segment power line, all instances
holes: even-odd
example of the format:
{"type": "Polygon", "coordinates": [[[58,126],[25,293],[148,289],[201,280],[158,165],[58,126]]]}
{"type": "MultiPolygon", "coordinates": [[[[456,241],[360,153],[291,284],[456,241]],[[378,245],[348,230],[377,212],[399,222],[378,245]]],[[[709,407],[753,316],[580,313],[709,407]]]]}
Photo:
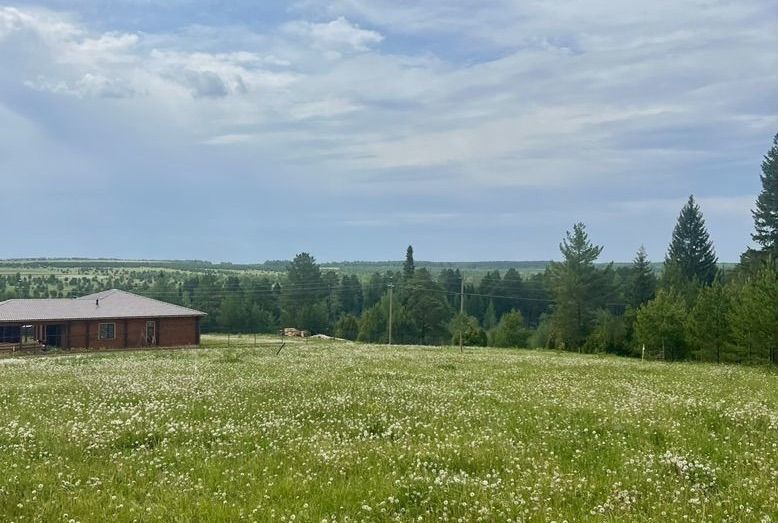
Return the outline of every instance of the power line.
{"type": "MultiPolygon", "coordinates": [[[[325,284],[298,284],[273,282],[269,284],[269,288],[239,288],[234,290],[222,288],[205,291],[198,287],[187,289],[183,283],[176,283],[178,288],[158,291],[151,288],[135,288],[131,286],[124,286],[126,291],[153,298],[180,298],[185,296],[196,299],[224,299],[234,297],[269,297],[282,294],[286,291],[294,294],[303,293],[320,293],[338,291],[342,286],[339,282],[333,285],[325,284]]],[[[507,295],[473,292],[465,292],[461,288],[459,292],[442,289],[437,289],[419,285],[404,284],[399,287],[403,290],[444,294],[448,296],[462,296],[509,300],[516,301],[544,303],[554,303],[555,299],[521,295],[507,295]]],[[[609,302],[605,306],[627,306],[627,303],[609,302]]],[[[366,289],[362,284],[363,297],[366,289]]],[[[88,293],[96,295],[100,291],[88,293]]],[[[437,285],[434,281],[430,283],[437,285]]]]}
{"type": "MultiPolygon", "coordinates": [[[[146,293],[148,297],[157,296],[176,296],[187,295],[201,297],[228,297],[246,295],[274,295],[288,290],[295,293],[338,290],[341,286],[324,286],[320,285],[310,286],[299,286],[291,287],[287,285],[280,285],[278,289],[242,289],[230,290],[222,288],[212,292],[204,293],[197,288],[192,291],[183,288],[174,290],[155,291],[148,288],[140,288],[118,289],[136,293],[146,293]]],[[[465,296],[487,297],[504,299],[536,301],[554,301],[550,300],[530,297],[488,294],[471,292],[464,292],[465,296]]],[[[449,291],[445,289],[435,289],[424,286],[402,285],[401,290],[420,291],[458,296],[460,292],[449,291]]],[[[89,293],[99,295],[100,291],[89,293]]]]}

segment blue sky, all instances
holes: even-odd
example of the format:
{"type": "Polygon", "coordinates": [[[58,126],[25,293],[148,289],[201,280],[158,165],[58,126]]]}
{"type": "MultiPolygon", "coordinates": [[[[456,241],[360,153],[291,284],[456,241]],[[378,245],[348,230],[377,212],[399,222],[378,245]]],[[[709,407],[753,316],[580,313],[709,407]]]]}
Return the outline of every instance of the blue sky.
{"type": "Polygon", "coordinates": [[[761,159],[778,129],[778,13],[772,0],[661,0],[639,4],[613,0],[520,2],[506,0],[401,2],[388,0],[210,1],[184,0],[55,0],[0,4],[0,218],[5,235],[0,257],[53,256],[201,259],[247,262],[290,257],[305,249],[322,261],[399,259],[412,243],[420,260],[557,259],[559,241],[575,221],[585,222],[594,241],[605,246],[602,260],[629,260],[643,242],[653,260],[662,260],[678,212],[690,193],[698,197],[721,260],[733,262],[749,243],[761,159]]]}

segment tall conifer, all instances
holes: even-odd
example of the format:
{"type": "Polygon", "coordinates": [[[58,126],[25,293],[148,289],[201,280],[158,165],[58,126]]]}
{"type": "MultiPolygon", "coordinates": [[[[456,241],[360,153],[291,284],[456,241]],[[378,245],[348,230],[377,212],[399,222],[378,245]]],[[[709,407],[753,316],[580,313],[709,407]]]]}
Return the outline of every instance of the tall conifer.
{"type": "Polygon", "coordinates": [[[415,264],[413,254],[413,246],[409,245],[406,252],[406,256],[405,261],[403,267],[403,275],[405,280],[409,280],[414,275],[415,271],[415,264]]]}
{"type": "Polygon", "coordinates": [[[751,237],[761,246],[763,251],[778,255],[778,133],[773,140],[773,145],[764,158],[762,165],[762,173],[761,177],[762,190],[756,201],[756,207],[752,212],[755,224],[755,232],[751,237]]]}
{"type": "Polygon", "coordinates": [[[629,286],[627,291],[629,304],[636,309],[645,303],[654,298],[656,291],[656,276],[649,260],[644,246],[641,246],[637,253],[632,265],[630,273],[629,286]]]}
{"type": "Polygon", "coordinates": [[[675,228],[665,261],[667,273],[681,278],[686,281],[697,281],[708,286],[714,281],[717,271],[717,258],[699,206],[695,201],[693,196],[689,196],[688,203],[682,208],[675,228]]]}
{"type": "Polygon", "coordinates": [[[572,232],[568,231],[566,237],[560,245],[560,250],[565,259],[561,262],[551,262],[547,270],[554,299],[554,309],[552,319],[553,328],[556,338],[568,348],[580,348],[593,323],[595,311],[604,305],[610,292],[610,285],[613,274],[611,265],[599,271],[594,264],[604,247],[595,245],[590,241],[584,224],[576,223],[572,232]]]}

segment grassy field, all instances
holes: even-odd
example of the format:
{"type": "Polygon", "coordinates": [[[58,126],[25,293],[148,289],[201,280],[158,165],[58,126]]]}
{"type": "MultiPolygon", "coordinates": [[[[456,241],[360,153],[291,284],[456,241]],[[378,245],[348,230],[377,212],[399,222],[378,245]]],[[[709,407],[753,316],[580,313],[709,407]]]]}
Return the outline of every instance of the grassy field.
{"type": "Polygon", "coordinates": [[[275,339],[231,338],[206,337],[203,350],[96,354],[0,360],[0,518],[4,521],[467,521],[778,521],[778,374],[768,369],[688,364],[673,365],[558,353],[483,349],[460,354],[454,349],[407,347],[395,348],[313,340],[289,344],[278,356],[274,351],[275,339]]]}

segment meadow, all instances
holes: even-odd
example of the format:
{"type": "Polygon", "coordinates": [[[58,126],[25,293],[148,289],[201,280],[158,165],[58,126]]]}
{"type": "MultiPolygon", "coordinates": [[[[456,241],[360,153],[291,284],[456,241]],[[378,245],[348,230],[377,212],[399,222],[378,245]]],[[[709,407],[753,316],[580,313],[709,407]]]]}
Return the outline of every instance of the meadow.
{"type": "Polygon", "coordinates": [[[778,522],[778,375],[773,369],[697,364],[672,364],[544,351],[515,350],[393,347],[313,340],[292,342],[276,355],[277,338],[230,337],[205,336],[203,349],[82,354],[0,359],[0,518],[4,521],[280,521],[284,522],[405,521],[753,521],[778,522]]]}

